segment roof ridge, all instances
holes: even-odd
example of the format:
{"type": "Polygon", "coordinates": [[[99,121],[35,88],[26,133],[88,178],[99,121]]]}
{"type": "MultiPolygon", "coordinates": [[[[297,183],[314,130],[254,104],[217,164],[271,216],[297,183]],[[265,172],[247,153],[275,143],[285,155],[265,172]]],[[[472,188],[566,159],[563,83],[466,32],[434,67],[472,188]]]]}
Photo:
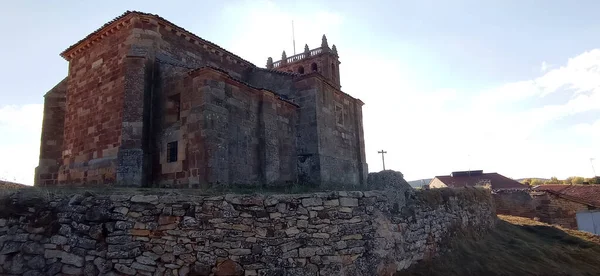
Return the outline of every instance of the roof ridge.
{"type": "Polygon", "coordinates": [[[300,76],[300,74],[292,72],[279,71],[279,70],[265,68],[259,67],[255,67],[255,69],[256,69],[269,72],[276,73],[284,75],[296,76],[300,76]]]}
{"type": "Polygon", "coordinates": [[[256,87],[248,83],[238,79],[234,77],[226,71],[220,68],[209,65],[207,65],[188,71],[187,74],[191,74],[197,71],[204,69],[210,69],[226,75],[228,78],[234,81],[256,90],[263,90],[271,93],[276,96],[277,96],[278,99],[293,105],[297,107],[299,107],[299,105],[291,101],[284,95],[278,93],[269,89],[258,87],[256,87]]]}

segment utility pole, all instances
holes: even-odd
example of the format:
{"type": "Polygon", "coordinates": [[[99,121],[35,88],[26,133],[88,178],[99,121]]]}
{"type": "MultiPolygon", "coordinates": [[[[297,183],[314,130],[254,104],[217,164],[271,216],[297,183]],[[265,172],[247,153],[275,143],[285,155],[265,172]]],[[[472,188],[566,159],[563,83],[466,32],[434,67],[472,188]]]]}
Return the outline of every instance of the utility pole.
{"type": "Polygon", "coordinates": [[[387,151],[382,150],[377,152],[382,155],[383,170],[385,171],[385,162],[384,155],[385,153],[386,155],[387,151]]]}
{"type": "Polygon", "coordinates": [[[597,176],[594,168],[594,163],[593,165],[594,158],[590,158],[590,161],[594,175],[595,178],[597,176]]]}

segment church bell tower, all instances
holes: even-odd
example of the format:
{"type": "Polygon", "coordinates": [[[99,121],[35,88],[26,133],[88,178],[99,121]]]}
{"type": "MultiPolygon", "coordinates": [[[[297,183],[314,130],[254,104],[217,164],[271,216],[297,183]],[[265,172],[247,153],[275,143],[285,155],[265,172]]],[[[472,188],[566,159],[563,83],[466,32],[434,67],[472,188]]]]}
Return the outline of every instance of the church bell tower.
{"type": "Polygon", "coordinates": [[[321,46],[312,50],[305,44],[304,50],[302,53],[287,57],[286,52],[283,50],[281,60],[273,62],[273,58],[269,57],[266,65],[267,69],[293,73],[304,75],[304,74],[319,73],[340,90],[340,77],[339,68],[340,62],[336,46],[334,45],[330,48],[325,35],[323,35],[321,46]]]}

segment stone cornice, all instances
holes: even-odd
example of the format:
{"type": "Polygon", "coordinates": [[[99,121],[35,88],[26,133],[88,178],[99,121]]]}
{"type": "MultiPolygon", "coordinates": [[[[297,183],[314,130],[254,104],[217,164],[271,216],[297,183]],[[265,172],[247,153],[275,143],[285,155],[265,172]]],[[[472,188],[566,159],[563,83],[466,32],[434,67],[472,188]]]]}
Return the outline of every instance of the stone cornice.
{"type": "Polygon", "coordinates": [[[187,73],[191,76],[194,75],[199,75],[205,72],[212,72],[222,76],[230,81],[249,88],[255,91],[260,92],[266,92],[274,95],[278,99],[286,103],[294,106],[299,107],[297,104],[285,98],[281,95],[273,91],[263,88],[253,86],[245,82],[239,80],[233,77],[223,70],[222,69],[210,66],[204,66],[193,70],[187,73]]]}
{"type": "Polygon", "coordinates": [[[159,25],[175,31],[179,35],[186,40],[197,45],[202,45],[206,48],[212,48],[213,53],[225,56],[237,63],[250,67],[256,67],[255,65],[248,61],[207,40],[203,39],[181,27],[178,26],[158,15],[136,11],[128,11],[108,22],[95,31],[76,43],[72,45],[62,52],[61,56],[67,60],[70,60],[79,53],[101,40],[127,25],[131,23],[132,18],[137,17],[141,18],[143,20],[156,20],[159,25]]]}

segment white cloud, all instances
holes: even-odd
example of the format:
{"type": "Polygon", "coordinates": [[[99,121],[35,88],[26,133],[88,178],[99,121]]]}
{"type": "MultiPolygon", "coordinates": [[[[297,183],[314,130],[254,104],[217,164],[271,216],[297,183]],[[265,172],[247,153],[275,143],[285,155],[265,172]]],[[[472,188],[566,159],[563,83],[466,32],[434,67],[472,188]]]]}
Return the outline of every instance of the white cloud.
{"type": "Polygon", "coordinates": [[[14,181],[25,184],[33,184],[35,166],[37,166],[39,154],[39,144],[41,132],[41,126],[43,110],[43,105],[39,104],[29,104],[20,106],[12,105],[0,106],[0,131],[3,135],[0,136],[0,179],[4,179],[10,181],[14,181]]]}
{"type": "MultiPolygon", "coordinates": [[[[581,135],[595,137],[596,141],[600,142],[600,119],[599,119],[594,122],[590,123],[580,123],[573,126],[572,129],[576,134],[581,135]]],[[[597,158],[600,159],[600,157],[597,158]]]]}
{"type": "Polygon", "coordinates": [[[545,72],[550,68],[552,67],[552,65],[547,63],[548,62],[543,61],[540,68],[540,72],[544,73],[545,72]]]}

